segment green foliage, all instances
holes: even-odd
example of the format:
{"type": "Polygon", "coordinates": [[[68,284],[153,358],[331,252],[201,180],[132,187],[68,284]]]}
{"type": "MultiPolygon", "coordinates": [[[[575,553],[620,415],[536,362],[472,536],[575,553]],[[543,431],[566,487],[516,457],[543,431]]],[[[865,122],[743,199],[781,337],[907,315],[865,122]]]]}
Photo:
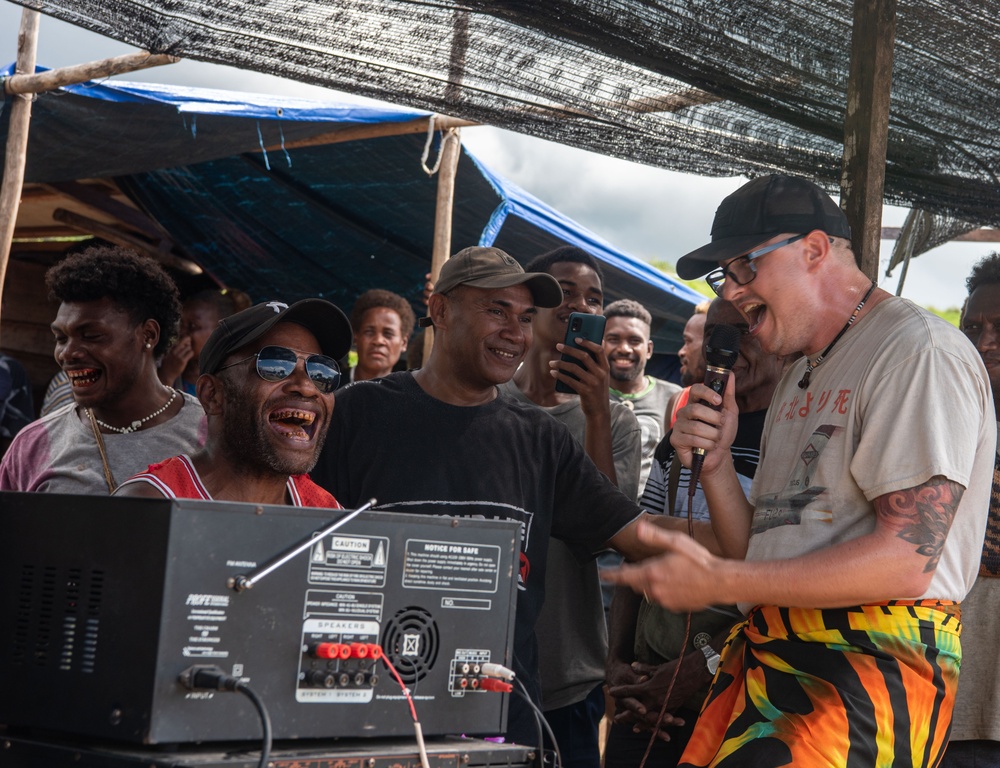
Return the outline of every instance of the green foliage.
{"type": "Polygon", "coordinates": [[[954,326],[959,327],[959,323],[961,310],[954,307],[942,310],[934,307],[926,307],[926,309],[945,320],[954,326]]]}
{"type": "Polygon", "coordinates": [[[711,299],[716,298],[714,293],[703,278],[699,278],[692,280],[682,280],[677,277],[675,267],[669,263],[664,261],[651,261],[650,264],[657,269],[689,287],[693,290],[711,299]]]}

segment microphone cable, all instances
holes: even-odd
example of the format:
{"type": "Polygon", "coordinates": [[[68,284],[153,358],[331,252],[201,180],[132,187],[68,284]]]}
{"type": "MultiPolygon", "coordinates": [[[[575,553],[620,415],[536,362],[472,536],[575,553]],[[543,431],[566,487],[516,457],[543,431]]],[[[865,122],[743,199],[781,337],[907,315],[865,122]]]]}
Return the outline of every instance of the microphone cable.
{"type": "MultiPolygon", "coordinates": [[[[706,372],[704,383],[716,393],[723,395],[733,366],[738,358],[741,332],[733,325],[722,324],[715,326],[705,345],[706,372]]],[[[644,768],[666,713],[669,701],[679,675],[689,641],[692,621],[692,611],[686,611],[685,629],[675,666],[661,708],[639,767],[644,768]]],[[[693,505],[705,456],[705,449],[695,448],[693,452],[687,496],[687,527],[689,537],[694,538],[693,505]]],[[[673,460],[680,460],[675,450],[673,460]]],[[[721,405],[709,407],[721,410],[721,405]]]]}

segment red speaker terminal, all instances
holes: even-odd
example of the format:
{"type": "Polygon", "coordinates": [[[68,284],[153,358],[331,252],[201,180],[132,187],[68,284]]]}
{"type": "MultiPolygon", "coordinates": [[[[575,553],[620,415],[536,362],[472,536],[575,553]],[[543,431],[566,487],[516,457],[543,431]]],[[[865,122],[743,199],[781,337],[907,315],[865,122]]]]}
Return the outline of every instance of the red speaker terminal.
{"type": "Polygon", "coordinates": [[[352,658],[377,660],[381,658],[383,654],[382,648],[377,644],[371,643],[342,643],[325,642],[317,644],[310,649],[311,655],[317,658],[335,660],[346,660],[352,658]]]}
{"type": "Polygon", "coordinates": [[[509,683],[499,679],[489,678],[482,678],[479,683],[479,687],[483,690],[487,691],[502,692],[508,693],[512,691],[513,686],[509,683]]]}
{"type": "Polygon", "coordinates": [[[351,655],[351,650],[350,646],[340,643],[335,643],[326,642],[318,643],[312,650],[312,655],[317,658],[334,660],[339,659],[348,659],[351,655]]]}

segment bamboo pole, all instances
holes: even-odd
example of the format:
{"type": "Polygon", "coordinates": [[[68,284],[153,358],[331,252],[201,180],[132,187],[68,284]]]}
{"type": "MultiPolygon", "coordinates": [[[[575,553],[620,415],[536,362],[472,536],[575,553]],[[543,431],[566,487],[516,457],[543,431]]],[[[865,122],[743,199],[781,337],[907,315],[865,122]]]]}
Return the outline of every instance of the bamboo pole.
{"type": "Polygon", "coordinates": [[[66,85],[81,83],[92,80],[178,62],[180,58],[165,54],[152,54],[148,52],[137,52],[97,61],[50,70],[42,73],[34,74],[33,69],[28,73],[17,73],[4,79],[4,92],[9,95],[35,94],[56,89],[66,85]]]}
{"type": "MultiPolygon", "coordinates": [[[[431,282],[436,285],[441,268],[450,255],[451,249],[452,220],[455,180],[461,146],[460,128],[449,128],[442,136],[442,157],[438,175],[435,224],[432,254],[431,282]]],[[[433,327],[428,327],[425,331],[423,351],[423,364],[427,364],[433,344],[433,327]]]]}
{"type": "Polygon", "coordinates": [[[452,128],[480,125],[476,122],[439,114],[401,123],[383,123],[358,125],[328,132],[304,139],[289,141],[265,147],[266,151],[273,151],[331,144],[382,137],[427,133],[429,122],[433,119],[435,129],[444,130],[452,128]]]}
{"type": "MultiPolygon", "coordinates": [[[[3,177],[0,187],[0,297],[2,297],[13,236],[19,207],[25,169],[32,97],[23,95],[13,96],[10,116],[3,177]]],[[[23,12],[18,36],[17,55],[15,74],[31,73],[35,70],[40,13],[26,8],[23,12]]]]}

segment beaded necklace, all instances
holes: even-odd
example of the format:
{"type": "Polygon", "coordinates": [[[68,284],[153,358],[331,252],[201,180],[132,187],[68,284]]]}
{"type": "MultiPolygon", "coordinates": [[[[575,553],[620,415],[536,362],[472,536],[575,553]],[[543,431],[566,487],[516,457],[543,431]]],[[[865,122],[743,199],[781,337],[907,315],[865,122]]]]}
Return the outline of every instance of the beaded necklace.
{"type": "Polygon", "coordinates": [[[798,388],[805,389],[809,386],[811,373],[816,368],[824,361],[834,346],[852,325],[867,301],[872,294],[878,284],[873,280],[870,287],[855,309],[847,322],[833,340],[814,362],[807,357],[806,369],[802,378],[798,383],[798,388]]]}
{"type": "MultiPolygon", "coordinates": [[[[113,432],[121,434],[126,434],[134,432],[140,429],[142,425],[166,411],[174,401],[178,394],[176,389],[171,389],[171,395],[163,406],[142,419],[133,421],[129,426],[123,427],[116,427],[108,424],[98,419],[94,415],[94,420],[102,427],[113,432]]],[[[88,409],[89,415],[93,415],[92,409],[88,409]]]]}

